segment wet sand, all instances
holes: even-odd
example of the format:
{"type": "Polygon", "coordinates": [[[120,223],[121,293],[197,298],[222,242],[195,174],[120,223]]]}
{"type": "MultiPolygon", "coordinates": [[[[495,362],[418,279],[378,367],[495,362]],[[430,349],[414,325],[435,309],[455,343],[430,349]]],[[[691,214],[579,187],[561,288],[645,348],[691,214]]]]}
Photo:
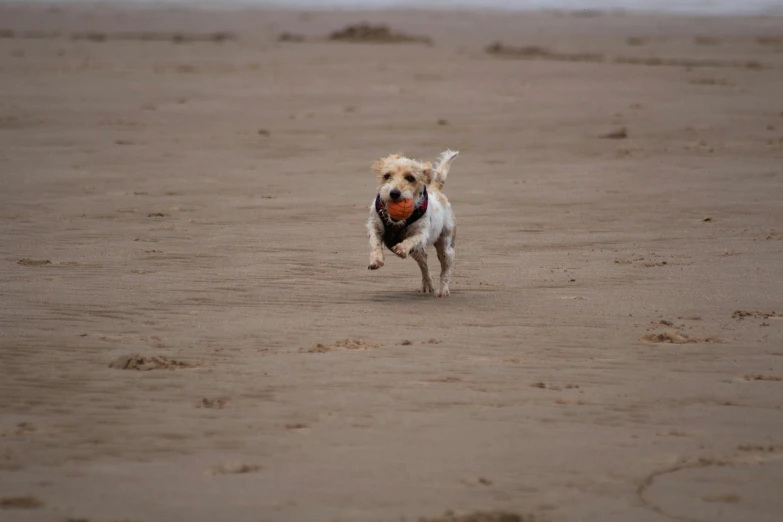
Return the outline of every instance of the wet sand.
{"type": "Polygon", "coordinates": [[[0,300],[0,519],[11,521],[364,521],[433,520],[451,509],[462,520],[587,521],[776,521],[783,510],[783,105],[783,35],[777,18],[698,18],[619,14],[335,13],[160,11],[67,8],[47,9],[0,7],[0,300]],[[459,222],[452,295],[444,300],[415,293],[421,279],[415,262],[387,255],[385,268],[370,273],[364,225],[376,189],[370,162],[396,150],[429,161],[446,148],[461,150],[445,187],[459,222]],[[362,20],[385,23],[394,31],[431,38],[431,43],[329,42],[325,35],[362,20]]]}

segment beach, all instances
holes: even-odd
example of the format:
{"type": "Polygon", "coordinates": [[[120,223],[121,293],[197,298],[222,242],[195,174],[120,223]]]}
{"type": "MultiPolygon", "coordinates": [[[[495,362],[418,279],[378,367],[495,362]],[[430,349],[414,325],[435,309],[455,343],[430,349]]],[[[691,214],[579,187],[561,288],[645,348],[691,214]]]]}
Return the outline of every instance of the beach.
{"type": "MultiPolygon", "coordinates": [[[[783,70],[783,19],[772,16],[695,16],[598,11],[310,11],[73,6],[0,5],[0,517],[9,522],[306,521],[633,521],[774,522],[783,510],[783,70]],[[432,162],[446,148],[460,151],[444,187],[457,219],[456,261],[449,298],[419,294],[420,274],[415,262],[386,253],[385,267],[371,272],[365,226],[377,187],[372,161],[395,152],[432,162]],[[330,38],[331,33],[362,22],[389,28],[364,37],[330,38]]],[[[433,250],[429,265],[436,279],[440,269],[433,250]]]]}

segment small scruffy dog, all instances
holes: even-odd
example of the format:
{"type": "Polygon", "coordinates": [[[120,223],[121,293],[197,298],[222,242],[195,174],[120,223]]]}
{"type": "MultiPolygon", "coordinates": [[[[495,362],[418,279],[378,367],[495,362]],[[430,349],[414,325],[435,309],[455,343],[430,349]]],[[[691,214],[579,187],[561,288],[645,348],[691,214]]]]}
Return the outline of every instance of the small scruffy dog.
{"type": "Polygon", "coordinates": [[[447,150],[441,154],[437,166],[433,169],[431,162],[422,163],[399,154],[390,155],[375,162],[371,169],[377,173],[379,182],[378,193],[370,208],[370,216],[367,224],[370,248],[370,270],[377,270],[384,265],[383,244],[402,259],[410,255],[417,261],[422,273],[422,293],[433,293],[435,289],[427,264],[427,248],[434,243],[441,266],[440,289],[436,295],[441,298],[450,295],[448,286],[455,254],[455,218],[448,200],[441,190],[446,180],[450,167],[458,152],[447,150]],[[394,220],[387,210],[387,203],[413,199],[415,207],[412,215],[405,220],[394,220]]]}

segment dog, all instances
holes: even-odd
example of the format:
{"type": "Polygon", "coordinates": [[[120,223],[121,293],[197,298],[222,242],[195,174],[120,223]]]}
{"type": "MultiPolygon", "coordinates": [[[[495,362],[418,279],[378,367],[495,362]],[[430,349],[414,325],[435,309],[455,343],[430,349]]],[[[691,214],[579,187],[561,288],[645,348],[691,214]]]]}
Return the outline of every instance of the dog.
{"type": "Polygon", "coordinates": [[[418,263],[422,276],[422,293],[435,293],[433,281],[429,272],[427,248],[434,244],[441,266],[440,287],[435,296],[441,297],[450,296],[449,286],[455,255],[456,222],[450,203],[442,191],[452,163],[460,152],[447,150],[440,155],[435,169],[429,161],[423,163],[406,157],[401,154],[393,154],[375,161],[371,168],[377,175],[379,184],[377,194],[371,206],[367,227],[369,235],[370,259],[368,269],[376,270],[384,266],[384,245],[400,258],[405,258],[409,255],[418,263]],[[413,199],[414,210],[411,216],[403,220],[394,220],[387,210],[387,203],[413,199]]]}

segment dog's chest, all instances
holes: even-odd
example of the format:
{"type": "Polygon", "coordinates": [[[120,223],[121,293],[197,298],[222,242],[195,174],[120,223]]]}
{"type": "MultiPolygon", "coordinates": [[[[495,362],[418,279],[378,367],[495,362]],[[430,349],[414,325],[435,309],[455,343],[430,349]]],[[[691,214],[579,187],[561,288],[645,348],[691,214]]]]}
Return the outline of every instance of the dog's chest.
{"type": "Polygon", "coordinates": [[[410,233],[411,226],[397,226],[385,224],[382,238],[386,247],[390,249],[408,237],[410,233]]]}

